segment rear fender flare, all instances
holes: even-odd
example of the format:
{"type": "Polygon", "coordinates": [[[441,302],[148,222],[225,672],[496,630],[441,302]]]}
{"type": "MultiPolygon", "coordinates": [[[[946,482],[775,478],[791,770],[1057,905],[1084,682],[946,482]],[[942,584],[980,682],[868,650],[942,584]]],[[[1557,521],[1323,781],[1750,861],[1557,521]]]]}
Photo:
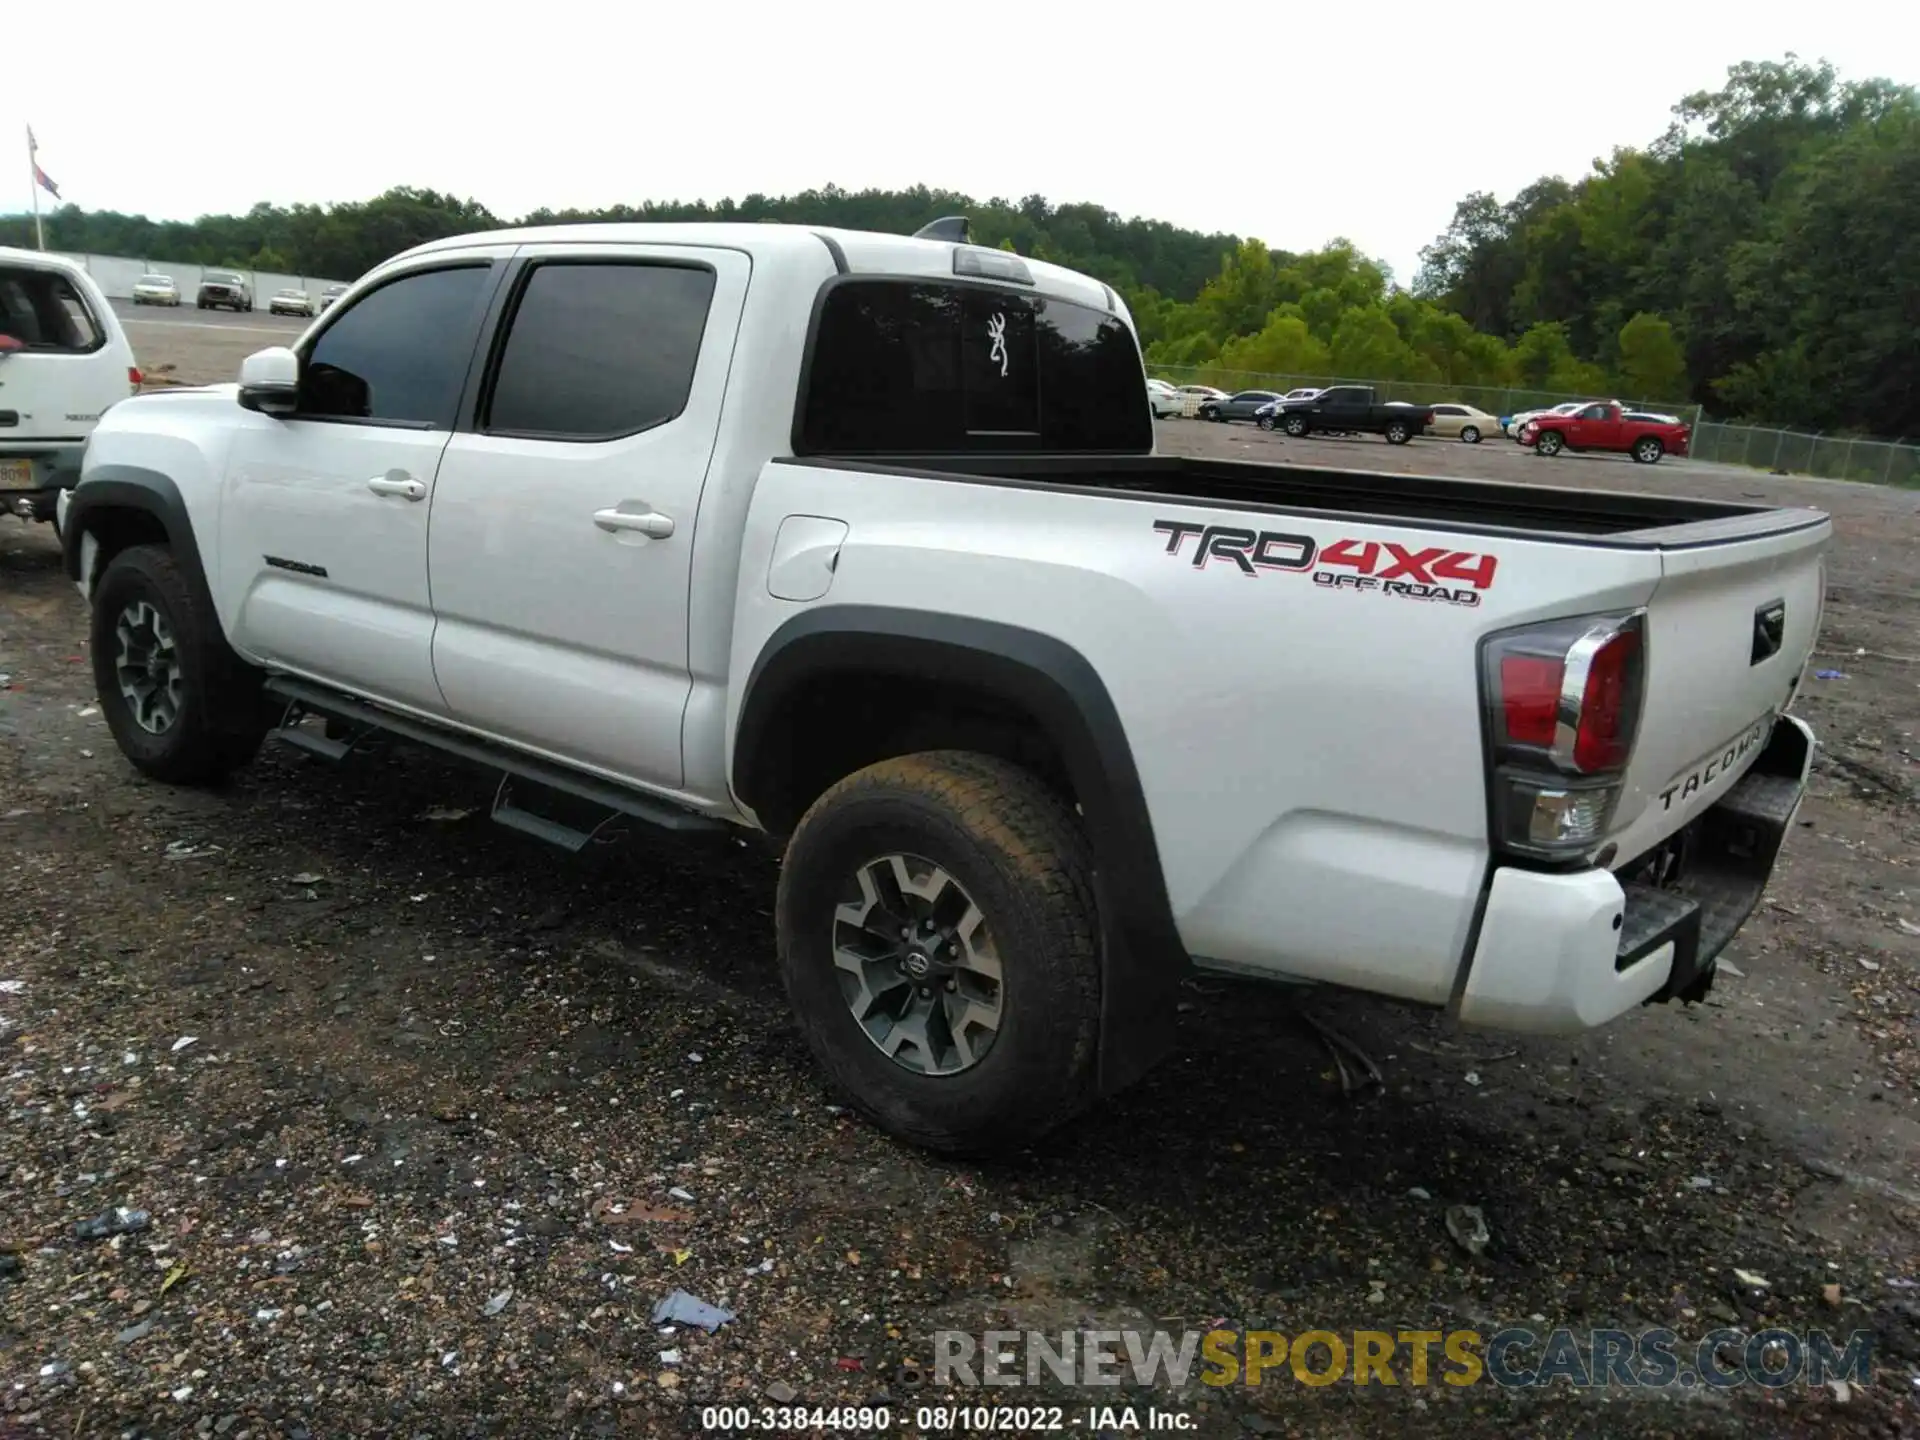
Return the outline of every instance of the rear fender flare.
{"type": "Polygon", "coordinates": [[[792,617],[770,637],[748,675],[731,755],[736,796],[750,808],[771,789],[766,743],[789,697],[808,679],[836,671],[877,672],[960,685],[1018,705],[1035,718],[1066,765],[1094,852],[1102,932],[1102,981],[1099,1072],[1101,1089],[1110,1093],[1133,1080],[1169,1047],[1178,986],[1190,965],[1172,916],[1147,804],[1123,724],[1102,679],[1089,661],[1067,643],[1036,631],[972,617],[868,606],[821,606],[792,617]]]}

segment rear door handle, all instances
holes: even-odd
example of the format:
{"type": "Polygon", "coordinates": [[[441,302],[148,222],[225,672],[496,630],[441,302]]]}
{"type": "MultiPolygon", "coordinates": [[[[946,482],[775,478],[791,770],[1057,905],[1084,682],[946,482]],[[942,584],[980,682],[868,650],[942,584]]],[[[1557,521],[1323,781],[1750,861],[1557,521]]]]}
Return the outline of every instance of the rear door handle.
{"type": "Polygon", "coordinates": [[[378,495],[396,495],[417,502],[427,495],[427,486],[417,479],[401,472],[391,472],[369,479],[366,483],[369,490],[378,495]]]}
{"type": "Polygon", "coordinates": [[[601,529],[609,532],[636,531],[654,539],[666,539],[674,533],[674,521],[666,515],[652,511],[636,512],[611,508],[595,511],[594,522],[601,529]]]}

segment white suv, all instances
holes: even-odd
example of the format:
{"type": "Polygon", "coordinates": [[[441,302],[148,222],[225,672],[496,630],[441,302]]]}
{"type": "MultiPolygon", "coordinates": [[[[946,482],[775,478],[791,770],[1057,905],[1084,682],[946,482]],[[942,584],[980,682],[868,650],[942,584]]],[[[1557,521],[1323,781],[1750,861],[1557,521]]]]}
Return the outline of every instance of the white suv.
{"type": "Polygon", "coordinates": [[[103,292],[81,266],[53,254],[0,247],[0,506],[26,519],[53,520],[57,495],[77,482],[86,439],[107,408],[139,389],[141,378],[129,343],[103,292]]]}

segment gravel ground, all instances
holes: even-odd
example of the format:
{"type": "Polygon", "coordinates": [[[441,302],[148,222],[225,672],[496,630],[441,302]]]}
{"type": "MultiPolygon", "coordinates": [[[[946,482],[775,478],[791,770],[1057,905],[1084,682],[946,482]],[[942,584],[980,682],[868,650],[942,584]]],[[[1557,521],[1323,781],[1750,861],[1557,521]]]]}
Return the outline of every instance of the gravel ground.
{"type": "MultiPolygon", "coordinates": [[[[83,615],[45,526],[0,536],[0,1436],[600,1436],[698,1433],[702,1403],[884,1403],[910,1432],[934,1329],[1235,1325],[1300,1330],[1670,1326],[1691,1339],[1721,1325],[1874,1332],[1872,1387],[1583,1392],[1283,1385],[1128,1396],[1187,1414],[1201,1435],[1908,1435],[1920,1428],[1916,1005],[1920,959],[1914,752],[1916,495],[1687,466],[1538,460],[1506,446],[1285,440],[1170,421],[1164,447],[1298,463],[1436,470],[1809,501],[1833,511],[1839,532],[1822,656],[1802,707],[1827,747],[1768,903],[1733,945],[1730,972],[1703,1007],[1651,1009],[1575,1041],[1510,1041],[1366,998],[1194,982],[1181,1008],[1178,1056],[1019,1164],[956,1165],[906,1150],[837,1110],[788,1023],[771,959],[772,860],[744,843],[685,848],[643,836],[568,857],[487,823],[484,779],[403,746],[336,769],[275,749],[218,795],[170,791],[135,778],[91,705],[83,615]],[[1346,1100],[1306,1015],[1359,1040],[1384,1070],[1384,1089],[1346,1100]],[[675,1287],[737,1313],[718,1333],[655,1327],[652,1306],[675,1287]],[[1492,1243],[1474,1258],[1448,1237],[1445,1210],[1480,1206],[1492,1243]],[[75,1226],[126,1207],[141,1229],[89,1240],[75,1226]]],[[[190,330],[172,374],[204,380],[260,339],[190,330]]]]}

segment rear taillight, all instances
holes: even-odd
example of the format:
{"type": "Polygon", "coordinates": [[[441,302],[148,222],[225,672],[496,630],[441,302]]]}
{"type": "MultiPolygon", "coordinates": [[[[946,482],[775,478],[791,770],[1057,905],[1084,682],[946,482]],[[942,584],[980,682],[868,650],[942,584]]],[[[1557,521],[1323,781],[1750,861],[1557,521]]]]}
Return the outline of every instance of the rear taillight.
{"type": "Polygon", "coordinates": [[[134,393],[138,392],[143,382],[143,373],[136,367],[128,367],[128,378],[131,389],[134,393]]]}
{"type": "Polygon", "coordinates": [[[1546,859],[1571,859],[1592,850],[1605,838],[1639,724],[1645,668],[1644,613],[1576,618],[1495,634],[1484,643],[1482,683],[1491,748],[1493,840],[1502,849],[1546,859]]]}

